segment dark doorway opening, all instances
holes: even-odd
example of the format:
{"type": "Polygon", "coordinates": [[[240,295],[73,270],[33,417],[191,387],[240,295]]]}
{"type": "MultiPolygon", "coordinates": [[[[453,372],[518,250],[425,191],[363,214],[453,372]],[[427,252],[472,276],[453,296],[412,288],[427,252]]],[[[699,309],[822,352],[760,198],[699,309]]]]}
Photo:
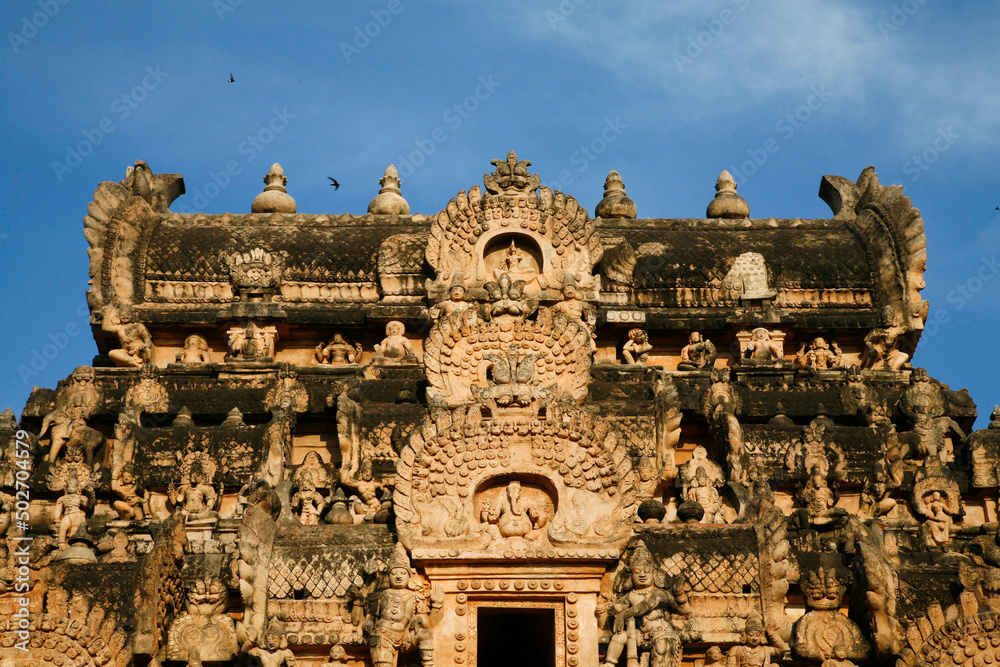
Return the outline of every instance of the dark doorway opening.
{"type": "Polygon", "coordinates": [[[522,667],[555,667],[555,642],[554,609],[520,609],[479,607],[478,612],[478,630],[477,667],[508,667],[513,664],[522,667]]]}

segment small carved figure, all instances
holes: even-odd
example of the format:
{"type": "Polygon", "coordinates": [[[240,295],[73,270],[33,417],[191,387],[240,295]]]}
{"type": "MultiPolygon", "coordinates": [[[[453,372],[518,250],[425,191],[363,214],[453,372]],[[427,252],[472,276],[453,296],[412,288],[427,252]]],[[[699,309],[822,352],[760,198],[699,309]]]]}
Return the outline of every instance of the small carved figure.
{"type": "Polygon", "coordinates": [[[397,361],[409,361],[416,362],[416,358],[409,340],[404,335],[406,326],[400,321],[390,321],[386,326],[386,338],[380,343],[375,345],[376,357],[397,361]]]}
{"type": "Polygon", "coordinates": [[[838,494],[835,487],[831,488],[827,479],[819,466],[813,466],[806,482],[799,490],[799,499],[805,508],[805,515],[810,524],[817,527],[822,527],[830,524],[846,516],[846,510],[834,507],[838,500],[838,494]]]}
{"type": "Polygon", "coordinates": [[[878,470],[875,475],[867,479],[861,491],[860,499],[859,516],[870,518],[877,518],[888,514],[897,506],[897,501],[889,496],[890,490],[886,481],[886,476],[882,470],[878,470]]]}
{"type": "Polygon", "coordinates": [[[717,489],[710,479],[704,467],[699,467],[692,482],[685,495],[686,500],[697,502],[704,510],[704,514],[700,523],[726,523],[722,510],[722,500],[717,489]]]}
{"type": "Polygon", "coordinates": [[[651,555],[644,543],[640,542],[634,549],[629,561],[632,589],[612,604],[613,622],[613,635],[608,646],[605,666],[616,666],[623,651],[628,646],[628,660],[630,664],[639,657],[638,651],[649,652],[648,664],[652,667],[667,667],[675,664],[675,654],[680,650],[681,632],[671,623],[670,614],[690,614],[686,595],[676,588],[674,595],[657,584],[655,578],[656,568],[651,555]]]}
{"type": "Polygon", "coordinates": [[[626,363],[630,365],[635,364],[645,365],[648,360],[649,354],[653,347],[648,341],[648,335],[643,329],[633,328],[628,333],[628,339],[621,350],[626,363]]]}
{"type": "Polygon", "coordinates": [[[913,506],[917,513],[926,518],[922,527],[925,545],[929,547],[943,547],[951,541],[950,531],[955,518],[964,514],[961,503],[961,492],[957,483],[943,465],[935,459],[931,459],[915,473],[912,495],[913,506]]]}
{"type": "Polygon", "coordinates": [[[100,401],[100,393],[94,385],[95,373],[91,366],[80,366],[73,371],[69,385],[57,392],[55,409],[44,416],[39,435],[40,440],[51,428],[51,442],[49,452],[45,460],[54,462],[63,446],[76,438],[82,445],[85,439],[91,446],[87,448],[88,460],[92,458],[93,451],[105,439],[100,434],[86,426],[86,419],[92,415],[100,401]],[[92,444],[94,433],[100,438],[92,444]]]}
{"type": "Polygon", "coordinates": [[[828,657],[821,663],[821,667],[857,667],[855,663],[847,658],[847,648],[842,644],[836,644],[832,650],[832,656],[828,657]]]}
{"type": "Polygon", "coordinates": [[[828,369],[841,366],[843,354],[836,342],[829,343],[824,339],[818,336],[808,345],[803,342],[796,357],[796,363],[801,370],[808,367],[822,369],[828,369]]]}
{"type": "Polygon", "coordinates": [[[534,279],[536,275],[535,271],[531,266],[525,253],[516,244],[513,237],[503,257],[493,272],[495,280],[499,280],[501,274],[507,274],[514,280],[522,280],[527,283],[534,279]]]}
{"type": "Polygon", "coordinates": [[[315,489],[325,490],[330,488],[330,475],[319,453],[315,451],[309,451],[305,455],[301,464],[296,470],[293,477],[293,481],[295,485],[300,487],[304,482],[305,477],[310,477],[315,489]]]}
{"type": "Polygon", "coordinates": [[[296,667],[297,664],[293,652],[289,649],[285,648],[281,648],[283,642],[280,636],[271,634],[266,637],[264,647],[254,647],[248,651],[249,655],[256,657],[260,662],[262,667],[296,667]]]}
{"type": "Polygon", "coordinates": [[[119,531],[112,537],[112,548],[103,561],[109,563],[126,562],[131,560],[128,550],[130,542],[127,532],[119,531]]]}
{"type": "Polygon", "coordinates": [[[211,363],[211,359],[209,347],[207,342],[202,336],[195,334],[191,334],[185,339],[183,349],[176,356],[176,362],[187,365],[204,364],[211,363]]]}
{"type": "Polygon", "coordinates": [[[751,338],[746,344],[743,354],[743,359],[758,363],[765,363],[782,359],[782,354],[781,345],[776,341],[772,339],[771,334],[768,330],[762,327],[757,327],[751,333],[751,338]]]}
{"type": "Polygon", "coordinates": [[[704,667],[726,667],[726,659],[719,646],[713,645],[706,650],[704,667]]]}
{"type": "Polygon", "coordinates": [[[777,628],[771,625],[765,633],[759,614],[753,613],[747,618],[743,637],[744,644],[735,646],[728,651],[727,667],[769,667],[774,664],[773,658],[780,656],[788,651],[788,646],[777,633],[777,628]],[[773,646],[762,643],[769,639],[773,646]]]}
{"type": "Polygon", "coordinates": [[[128,389],[123,401],[137,421],[143,412],[158,414],[166,413],[169,409],[169,395],[166,389],[159,383],[157,366],[150,364],[145,364],[141,369],[139,382],[128,389]]]}
{"type": "Polygon", "coordinates": [[[293,511],[297,510],[296,517],[302,525],[319,525],[321,516],[326,503],[322,495],[316,491],[311,475],[304,475],[299,490],[292,496],[291,505],[293,511]]]}
{"type": "Polygon", "coordinates": [[[483,518],[484,522],[495,525],[501,537],[525,537],[534,530],[542,528],[546,525],[549,518],[547,512],[532,501],[522,497],[520,480],[512,480],[503,492],[490,507],[483,507],[483,518]]]}
{"type": "Polygon", "coordinates": [[[827,659],[839,647],[843,649],[842,658],[865,660],[870,647],[857,624],[847,616],[838,612],[847,587],[836,578],[836,569],[819,567],[801,578],[800,585],[808,610],[795,624],[793,636],[793,647],[799,656],[814,659],[827,659]]]}
{"type": "Polygon", "coordinates": [[[462,273],[458,271],[453,278],[453,283],[449,290],[449,299],[438,303],[429,309],[428,319],[432,325],[442,318],[469,308],[472,305],[465,300],[466,292],[465,286],[461,284],[462,277],[462,273]]]}
{"type": "Polygon", "coordinates": [[[563,300],[550,307],[552,311],[564,314],[583,323],[592,335],[596,322],[596,314],[592,305],[585,301],[579,299],[576,285],[571,274],[568,274],[562,289],[563,300]]]}
{"type": "Polygon", "coordinates": [[[363,516],[365,520],[370,522],[381,506],[377,496],[381,486],[373,477],[371,461],[366,459],[361,465],[359,474],[360,478],[353,483],[358,492],[361,501],[356,509],[361,510],[359,513],[363,516]]]}
{"type": "Polygon", "coordinates": [[[363,351],[362,347],[359,342],[353,345],[347,343],[342,334],[336,333],[329,343],[325,345],[321,344],[316,347],[315,356],[319,364],[324,365],[338,365],[355,364],[359,362],[363,351]]]}
{"type": "Polygon", "coordinates": [[[927,546],[942,546],[950,541],[950,532],[952,524],[952,519],[948,503],[939,491],[935,490],[922,498],[923,509],[922,513],[927,517],[927,546]]]}
{"type": "Polygon", "coordinates": [[[365,620],[363,628],[370,644],[373,667],[394,667],[400,654],[413,648],[419,648],[423,667],[433,667],[433,639],[430,628],[440,613],[444,600],[444,590],[437,586],[427,599],[421,591],[408,589],[411,576],[411,571],[408,557],[401,544],[397,544],[388,564],[389,588],[382,591],[379,596],[374,614],[365,620]]]}
{"type": "Polygon", "coordinates": [[[133,321],[133,314],[131,306],[123,305],[117,308],[111,306],[107,308],[102,326],[104,330],[117,335],[121,348],[112,350],[107,355],[119,366],[138,368],[152,361],[153,353],[153,344],[147,328],[142,323],[133,321]]]}
{"type": "Polygon", "coordinates": [[[221,483],[219,493],[207,482],[205,474],[199,465],[194,465],[190,473],[190,481],[183,481],[176,490],[172,481],[169,486],[168,497],[173,504],[181,506],[183,514],[190,520],[217,516],[215,508],[221,494],[221,483]]]}
{"type": "Polygon", "coordinates": [[[144,512],[148,513],[149,494],[139,483],[135,475],[134,468],[131,463],[127,463],[122,466],[116,468],[112,471],[111,488],[118,496],[120,500],[115,500],[112,505],[114,510],[118,513],[120,519],[127,520],[143,520],[144,512]]]}
{"type": "Polygon", "coordinates": [[[508,273],[501,273],[495,281],[486,282],[483,286],[488,295],[489,304],[483,313],[484,319],[492,319],[508,317],[523,319],[537,308],[537,301],[526,299],[524,295],[525,282],[521,280],[512,281],[508,273]]]}
{"type": "Polygon", "coordinates": [[[57,528],[58,544],[60,548],[68,546],[68,537],[74,535],[80,527],[85,525],[86,519],[86,509],[90,500],[80,492],[79,486],[75,475],[71,475],[66,485],[64,494],[57,500],[53,513],[54,524],[57,528]]]}
{"type": "Polygon", "coordinates": [[[259,327],[251,321],[244,327],[235,327],[228,330],[229,341],[230,359],[240,359],[250,361],[259,361],[266,362],[273,359],[275,351],[275,344],[277,337],[277,330],[275,326],[259,327]]]}
{"type": "Polygon", "coordinates": [[[718,355],[717,349],[711,341],[704,339],[700,333],[696,331],[689,335],[689,343],[682,348],[678,370],[698,370],[704,368],[712,368],[718,355]]]}
{"type": "Polygon", "coordinates": [[[902,368],[909,358],[907,353],[897,349],[907,329],[894,325],[895,317],[892,306],[887,305],[882,311],[882,326],[871,331],[865,338],[865,349],[860,363],[863,368],[898,370],[902,368]]]}
{"type": "Polygon", "coordinates": [[[347,657],[344,649],[340,644],[336,644],[331,647],[329,654],[329,661],[320,666],[322,667],[347,667],[346,660],[347,657]]]}

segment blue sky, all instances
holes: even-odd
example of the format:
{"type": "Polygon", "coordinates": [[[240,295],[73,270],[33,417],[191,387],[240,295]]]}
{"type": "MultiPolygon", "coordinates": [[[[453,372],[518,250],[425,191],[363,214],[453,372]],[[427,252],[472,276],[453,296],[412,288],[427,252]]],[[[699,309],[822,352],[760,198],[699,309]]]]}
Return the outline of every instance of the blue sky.
{"type": "Polygon", "coordinates": [[[925,291],[933,318],[913,360],[953,388],[967,387],[980,407],[980,427],[999,398],[997,341],[1000,202],[997,175],[1000,111],[1000,4],[935,0],[840,2],[805,0],[632,1],[446,2],[261,3],[248,0],[186,0],[169,3],[85,2],[78,0],[16,0],[0,9],[0,140],[5,160],[0,226],[5,317],[0,333],[0,404],[20,412],[33,385],[50,387],[96,353],[86,318],[87,257],[81,222],[98,182],[124,179],[125,167],[142,158],[155,172],[183,173],[188,193],[172,206],[179,211],[247,212],[271,163],[281,161],[300,213],[364,213],[386,165],[396,163],[413,212],[436,214],[457,191],[479,183],[490,162],[513,148],[550,185],[573,195],[592,212],[609,169],[618,169],[641,217],[703,217],[720,169],[732,170],[754,217],[829,217],[829,210],[816,194],[824,173],[854,178],[873,163],[883,184],[901,183],[923,215],[930,246],[925,291]],[[327,175],[343,183],[337,192],[327,185],[327,175]]]}

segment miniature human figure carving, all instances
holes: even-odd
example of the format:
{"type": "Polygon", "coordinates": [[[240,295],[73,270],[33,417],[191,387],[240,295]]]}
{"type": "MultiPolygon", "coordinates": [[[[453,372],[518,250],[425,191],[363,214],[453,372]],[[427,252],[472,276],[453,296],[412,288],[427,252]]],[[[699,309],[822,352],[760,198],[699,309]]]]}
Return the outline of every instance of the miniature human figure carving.
{"type": "Polygon", "coordinates": [[[613,635],[608,646],[605,666],[616,666],[627,645],[629,663],[638,658],[638,651],[648,651],[650,655],[648,663],[651,667],[667,667],[673,647],[678,638],[678,629],[671,624],[669,614],[689,614],[686,594],[678,592],[672,594],[657,584],[655,580],[656,568],[651,555],[644,543],[640,542],[634,549],[629,562],[631,572],[632,590],[614,602],[611,608],[613,615],[613,635]]]}
{"type": "Polygon", "coordinates": [[[117,365],[127,367],[140,367],[152,360],[153,344],[147,328],[141,323],[133,321],[133,314],[130,306],[123,305],[118,308],[111,307],[107,309],[103,325],[103,329],[118,336],[121,348],[109,351],[108,355],[117,365]]]}
{"type": "Polygon", "coordinates": [[[717,646],[713,645],[706,650],[704,667],[726,667],[726,661],[721,649],[717,646]]]}
{"type": "Polygon", "coordinates": [[[127,520],[142,520],[144,516],[144,507],[148,511],[149,493],[141,487],[136,478],[133,466],[130,462],[126,464],[113,470],[111,481],[112,490],[119,496],[119,500],[115,500],[112,505],[114,510],[118,513],[120,519],[127,520]]]}
{"type": "Polygon", "coordinates": [[[463,277],[459,271],[453,279],[453,283],[449,290],[449,299],[438,303],[429,309],[429,320],[432,325],[440,319],[453,313],[468,309],[472,305],[465,301],[466,291],[465,287],[459,282],[463,277]]]}
{"type": "Polygon", "coordinates": [[[803,342],[796,357],[796,363],[801,370],[808,367],[822,369],[828,369],[841,366],[843,354],[836,342],[827,343],[825,339],[818,337],[808,344],[803,342]]]}
{"type": "Polygon", "coordinates": [[[628,334],[629,338],[624,345],[622,349],[622,353],[626,363],[630,365],[635,364],[645,365],[648,360],[649,354],[653,347],[648,341],[648,334],[642,329],[635,328],[630,330],[628,334]]]}
{"type": "Polygon", "coordinates": [[[707,471],[700,466],[696,471],[694,479],[686,494],[686,500],[697,502],[705,511],[700,523],[725,523],[722,507],[723,503],[717,489],[710,479],[707,471]]]}
{"type": "Polygon", "coordinates": [[[433,667],[433,640],[430,627],[443,606],[444,590],[436,586],[427,600],[422,592],[408,589],[411,576],[409,560],[402,545],[397,544],[388,564],[389,587],[379,595],[374,615],[365,620],[363,628],[370,644],[373,667],[394,667],[399,654],[416,647],[420,650],[423,667],[433,667]]]}
{"type": "Polygon", "coordinates": [[[711,341],[704,339],[700,333],[696,331],[690,334],[689,343],[682,348],[678,370],[698,370],[704,368],[712,368],[718,355],[716,347],[711,341]]]}
{"type": "Polygon", "coordinates": [[[522,497],[520,480],[512,480],[503,492],[490,507],[484,507],[483,518],[485,522],[496,525],[500,535],[505,538],[512,537],[524,537],[533,531],[544,527],[549,519],[548,514],[535,503],[528,499],[522,497]]]}
{"type": "Polygon", "coordinates": [[[68,546],[68,538],[77,532],[79,528],[85,524],[86,518],[86,509],[89,502],[88,498],[80,492],[78,483],[75,475],[71,475],[67,483],[64,494],[57,500],[53,513],[53,520],[58,529],[58,544],[59,548],[68,546]]]}
{"type": "Polygon", "coordinates": [[[380,343],[375,345],[375,349],[376,357],[399,361],[408,360],[416,360],[410,341],[403,335],[405,331],[405,325],[400,321],[390,321],[386,326],[386,338],[380,343]]]}
{"type": "Polygon", "coordinates": [[[952,522],[949,504],[939,491],[935,490],[922,498],[924,513],[927,517],[927,546],[941,546],[950,542],[950,533],[952,522]]]}
{"type": "Polygon", "coordinates": [[[340,644],[336,644],[331,647],[329,654],[329,661],[320,666],[322,667],[347,667],[346,662],[346,652],[340,644]]]}
{"type": "Polygon", "coordinates": [[[316,491],[311,475],[304,475],[299,490],[292,496],[291,503],[293,511],[298,510],[296,516],[301,524],[313,526],[321,524],[320,518],[325,505],[325,500],[321,494],[316,491]]]}
{"type": "Polygon", "coordinates": [[[579,298],[573,274],[567,272],[562,289],[563,300],[550,307],[553,312],[562,313],[582,323],[590,333],[590,348],[592,355],[597,350],[594,331],[596,326],[596,312],[591,304],[579,298]]]}
{"type": "Polygon", "coordinates": [[[40,440],[51,428],[51,442],[49,452],[45,459],[51,462],[55,461],[61,449],[75,437],[86,437],[81,431],[86,428],[85,420],[92,415],[100,400],[100,393],[94,385],[95,372],[91,366],[79,366],[72,372],[70,385],[57,393],[55,409],[44,416],[39,435],[40,440]]]}
{"type": "Polygon", "coordinates": [[[266,637],[264,647],[254,647],[248,651],[249,655],[256,657],[260,662],[262,667],[296,667],[296,661],[293,653],[290,649],[284,648],[280,648],[282,644],[281,636],[271,634],[266,637]]]}
{"type": "Polygon", "coordinates": [[[188,365],[212,363],[208,343],[204,338],[197,334],[193,334],[188,336],[185,340],[183,348],[176,356],[176,362],[188,365]]]}
{"type": "Polygon", "coordinates": [[[343,336],[337,332],[329,343],[325,345],[321,344],[316,347],[315,356],[319,364],[326,365],[339,365],[354,364],[359,362],[363,349],[359,343],[354,345],[347,343],[343,336]]]}
{"type": "Polygon", "coordinates": [[[377,497],[377,494],[381,486],[373,477],[371,461],[366,459],[361,465],[359,474],[360,478],[355,481],[354,485],[360,496],[363,509],[359,513],[363,515],[367,521],[371,521],[381,505],[377,497]]]}
{"type": "Polygon", "coordinates": [[[892,306],[886,306],[882,311],[882,327],[871,330],[865,339],[865,350],[862,356],[861,366],[865,368],[899,370],[909,360],[909,355],[897,348],[906,329],[894,325],[895,317],[892,306]]]}
{"type": "Polygon", "coordinates": [[[744,633],[744,644],[732,647],[728,653],[727,667],[768,667],[775,664],[772,659],[788,651],[788,647],[778,634],[775,627],[769,627],[765,633],[759,614],[754,613],[747,618],[744,633]],[[768,638],[774,645],[770,646],[763,643],[768,638]]]}
{"type": "Polygon", "coordinates": [[[855,663],[847,658],[847,648],[841,643],[839,643],[832,648],[832,655],[828,657],[821,663],[821,667],[857,667],[855,663]]]}
{"type": "Polygon", "coordinates": [[[272,359],[274,355],[274,347],[277,336],[276,328],[272,326],[264,327],[257,326],[254,322],[250,321],[245,327],[235,327],[228,330],[229,339],[230,357],[237,359],[265,361],[272,359]]]}
{"type": "Polygon", "coordinates": [[[513,237],[503,257],[493,272],[494,279],[499,280],[500,274],[507,274],[514,280],[523,280],[529,283],[535,276],[535,272],[528,262],[526,254],[516,245],[513,237]]]}
{"type": "Polygon", "coordinates": [[[171,481],[168,493],[171,502],[182,507],[182,513],[189,519],[199,519],[217,515],[214,511],[220,495],[206,480],[205,475],[200,466],[196,465],[192,469],[190,475],[190,481],[182,482],[181,487],[175,490],[173,482],[171,481]]]}
{"type": "Polygon", "coordinates": [[[747,344],[743,354],[744,359],[753,361],[757,363],[777,360],[781,360],[781,346],[771,338],[770,332],[766,329],[762,327],[757,327],[751,333],[751,339],[747,344]]]}

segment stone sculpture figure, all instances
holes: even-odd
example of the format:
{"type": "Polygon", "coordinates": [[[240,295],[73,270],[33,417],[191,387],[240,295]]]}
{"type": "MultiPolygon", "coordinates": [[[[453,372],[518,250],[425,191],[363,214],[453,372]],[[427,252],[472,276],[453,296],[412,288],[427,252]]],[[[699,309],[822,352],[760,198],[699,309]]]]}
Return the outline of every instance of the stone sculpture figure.
{"type": "Polygon", "coordinates": [[[836,342],[827,343],[824,338],[818,337],[808,344],[803,342],[796,356],[796,363],[800,369],[810,368],[827,369],[837,367],[842,365],[843,354],[836,342]]]}
{"type": "Polygon", "coordinates": [[[855,663],[847,658],[847,648],[842,644],[838,644],[833,647],[831,656],[825,658],[820,667],[857,667],[855,663]]]}
{"type": "Polygon", "coordinates": [[[118,495],[119,499],[114,501],[112,506],[122,520],[143,520],[145,513],[149,513],[148,503],[150,494],[138,483],[132,463],[127,463],[122,466],[114,468],[112,472],[111,483],[112,490],[118,495]]]}
{"type": "Polygon", "coordinates": [[[44,416],[39,435],[39,440],[49,431],[51,436],[50,450],[45,460],[54,462],[63,447],[75,439],[84,444],[92,444],[87,449],[88,459],[92,458],[93,451],[103,440],[103,436],[86,426],[86,419],[90,417],[96,409],[100,401],[100,393],[94,385],[94,369],[89,366],[80,366],[73,371],[69,385],[58,392],[56,398],[55,409],[44,416]],[[94,434],[99,437],[98,444],[93,444],[94,434]]]}
{"type": "Polygon", "coordinates": [[[248,654],[255,657],[259,660],[262,667],[296,667],[297,664],[293,652],[287,648],[281,648],[283,642],[280,636],[271,634],[266,637],[264,647],[255,647],[249,650],[248,654]]]}
{"type": "Polygon", "coordinates": [[[166,413],[169,409],[169,395],[166,389],[158,381],[159,372],[157,367],[152,364],[146,364],[141,369],[139,382],[128,389],[124,398],[124,402],[127,407],[131,417],[138,422],[142,412],[157,414],[166,413]]]}
{"type": "Polygon", "coordinates": [[[401,544],[397,544],[388,564],[389,587],[379,594],[374,614],[365,619],[363,628],[371,649],[373,667],[394,667],[399,655],[414,648],[419,648],[423,667],[433,667],[433,639],[430,628],[439,614],[444,601],[444,591],[437,587],[426,599],[422,591],[408,589],[412,573],[407,554],[401,544]]]}
{"type": "Polygon", "coordinates": [[[648,341],[648,335],[643,329],[633,328],[628,333],[629,338],[624,345],[622,351],[626,364],[636,364],[645,365],[648,360],[649,354],[653,347],[648,341]]]}
{"type": "Polygon", "coordinates": [[[173,482],[170,483],[168,495],[171,502],[181,507],[182,513],[190,520],[200,519],[218,516],[214,510],[221,494],[221,484],[219,493],[207,482],[205,474],[201,468],[197,465],[192,468],[189,481],[182,480],[180,487],[175,489],[173,482]]]}
{"type": "Polygon", "coordinates": [[[564,314],[583,323],[592,334],[596,323],[596,314],[591,304],[579,298],[575,280],[572,274],[568,274],[562,288],[562,301],[558,302],[551,307],[552,311],[564,314]]]}
{"type": "Polygon", "coordinates": [[[499,280],[501,274],[508,274],[512,280],[522,280],[526,283],[531,282],[536,276],[536,272],[530,265],[526,255],[516,244],[514,239],[512,238],[508,247],[498,265],[493,271],[493,276],[495,280],[499,280]]]}
{"type": "Polygon", "coordinates": [[[761,618],[758,614],[754,613],[747,618],[743,637],[743,644],[732,647],[728,653],[727,667],[769,667],[775,664],[773,659],[786,653],[789,648],[777,633],[776,628],[772,626],[764,630],[761,618]],[[768,639],[773,645],[764,644],[768,639]]]}
{"type": "Polygon", "coordinates": [[[718,355],[717,349],[711,341],[704,339],[700,333],[696,331],[690,334],[688,344],[682,348],[680,361],[678,365],[678,370],[698,370],[704,368],[712,368],[718,355]]]}
{"type": "Polygon", "coordinates": [[[757,327],[751,333],[751,337],[743,353],[743,360],[755,363],[765,363],[782,359],[781,347],[778,342],[773,340],[769,331],[762,327],[757,327]]]}
{"type": "Polygon", "coordinates": [[[320,666],[323,667],[347,667],[346,660],[346,653],[343,647],[339,644],[335,644],[329,651],[329,661],[320,666]]]}
{"type": "Polygon", "coordinates": [[[844,650],[840,659],[847,658],[862,660],[868,656],[869,646],[857,624],[847,616],[838,612],[847,587],[837,579],[835,570],[820,567],[803,575],[800,585],[808,610],[796,623],[793,635],[793,648],[798,655],[808,658],[825,659],[834,654],[838,647],[844,650]]]}
{"type": "Polygon", "coordinates": [[[690,612],[685,594],[678,592],[676,596],[656,583],[656,568],[651,555],[644,543],[640,541],[633,551],[629,563],[631,574],[632,589],[613,603],[611,609],[613,616],[613,635],[608,646],[605,665],[613,667],[619,663],[623,650],[628,649],[627,657],[630,664],[639,657],[639,651],[649,653],[648,664],[652,667],[673,667],[679,664],[679,654],[685,635],[671,621],[670,614],[686,614],[690,612]]]}
{"type": "Polygon", "coordinates": [[[80,492],[79,485],[75,475],[70,475],[64,493],[56,502],[53,512],[53,521],[57,531],[57,543],[60,548],[68,547],[68,538],[75,534],[86,523],[86,510],[90,500],[80,492]]]}
{"type": "Polygon", "coordinates": [[[709,478],[708,474],[704,468],[699,467],[692,482],[685,495],[685,500],[696,502],[705,510],[700,523],[726,523],[722,509],[722,500],[716,487],[709,478]]]}
{"type": "Polygon", "coordinates": [[[909,358],[909,354],[897,349],[907,329],[894,325],[895,317],[892,306],[886,306],[882,311],[882,326],[869,332],[865,338],[865,348],[861,361],[861,367],[879,370],[900,370],[909,358]]]}
{"type": "Polygon", "coordinates": [[[927,546],[940,546],[950,541],[950,532],[952,521],[948,503],[940,491],[936,490],[922,497],[922,512],[927,518],[928,537],[927,546]]]}
{"type": "Polygon", "coordinates": [[[275,326],[261,327],[251,321],[244,327],[234,327],[228,330],[229,355],[228,359],[268,362],[273,359],[275,351],[275,343],[277,339],[277,331],[275,326]]]}
{"type": "Polygon", "coordinates": [[[453,278],[453,282],[449,290],[449,299],[438,303],[429,309],[428,314],[429,321],[432,325],[442,318],[469,308],[472,304],[465,300],[466,290],[462,282],[463,276],[461,272],[457,272],[453,278]]]}
{"type": "Polygon", "coordinates": [[[845,515],[846,511],[842,509],[838,511],[835,507],[838,499],[836,491],[830,488],[829,483],[819,466],[813,466],[809,476],[799,493],[799,500],[805,507],[809,523],[818,527],[827,525],[845,515]]]}
{"type": "Polygon", "coordinates": [[[315,354],[318,363],[322,365],[338,365],[355,364],[359,362],[363,351],[362,346],[358,343],[352,345],[348,343],[341,334],[337,333],[333,337],[330,342],[325,345],[321,344],[316,347],[315,354]]]}
{"type": "Polygon", "coordinates": [[[354,480],[354,485],[360,497],[360,501],[359,505],[356,509],[361,510],[358,514],[362,515],[366,521],[371,521],[381,505],[377,495],[382,486],[373,478],[371,460],[364,460],[361,465],[359,475],[359,479],[354,480]]]}
{"type": "Polygon", "coordinates": [[[142,323],[133,321],[133,313],[130,306],[124,305],[117,308],[110,306],[106,309],[102,328],[106,331],[117,335],[121,348],[112,350],[107,354],[119,366],[138,368],[152,361],[153,353],[153,344],[147,328],[142,323]]]}
{"type": "Polygon", "coordinates": [[[719,647],[715,645],[712,645],[706,650],[704,667],[726,667],[726,660],[724,655],[719,647]]]}
{"type": "Polygon", "coordinates": [[[293,511],[297,510],[296,517],[302,525],[319,525],[321,516],[326,503],[324,497],[316,489],[311,475],[304,475],[299,490],[292,496],[291,503],[293,511]]]}
{"type": "Polygon", "coordinates": [[[503,492],[492,505],[483,509],[483,519],[486,523],[495,525],[500,535],[505,538],[514,537],[526,537],[533,531],[544,527],[550,518],[545,510],[537,504],[526,498],[522,497],[520,480],[512,480],[503,492]]]}
{"type": "Polygon", "coordinates": [[[204,364],[211,363],[211,359],[209,347],[207,342],[202,336],[195,334],[191,334],[185,339],[183,349],[176,356],[176,362],[187,365],[204,364]]]}
{"type": "Polygon", "coordinates": [[[375,345],[376,357],[397,362],[416,362],[417,358],[413,351],[411,342],[404,336],[405,326],[403,322],[395,320],[386,324],[386,338],[380,343],[375,345]]]}

